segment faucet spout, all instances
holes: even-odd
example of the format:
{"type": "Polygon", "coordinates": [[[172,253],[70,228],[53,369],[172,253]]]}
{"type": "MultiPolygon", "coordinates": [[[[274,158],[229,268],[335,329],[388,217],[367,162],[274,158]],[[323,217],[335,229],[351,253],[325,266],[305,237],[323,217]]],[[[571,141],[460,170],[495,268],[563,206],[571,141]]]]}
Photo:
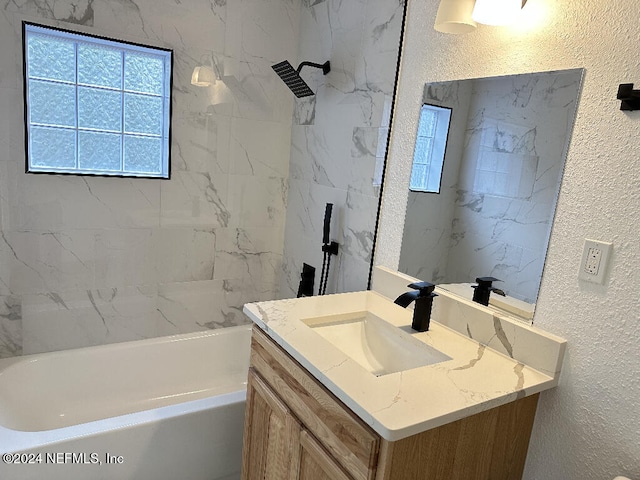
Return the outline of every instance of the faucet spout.
{"type": "Polygon", "coordinates": [[[404,308],[408,307],[413,301],[417,299],[420,293],[419,291],[410,291],[404,293],[397,298],[394,303],[399,305],[404,308]]]}
{"type": "Polygon", "coordinates": [[[393,302],[405,308],[415,301],[412,324],[412,329],[416,330],[420,332],[428,331],[430,325],[430,321],[433,299],[438,295],[434,293],[435,285],[428,282],[418,282],[407,285],[415,291],[405,292],[393,302]]]}

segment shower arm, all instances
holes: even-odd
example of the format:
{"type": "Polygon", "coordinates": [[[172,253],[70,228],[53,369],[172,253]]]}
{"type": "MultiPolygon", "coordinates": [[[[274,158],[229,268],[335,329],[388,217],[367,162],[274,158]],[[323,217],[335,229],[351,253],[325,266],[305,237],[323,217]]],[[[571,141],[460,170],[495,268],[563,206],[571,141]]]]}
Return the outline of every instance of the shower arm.
{"type": "Polygon", "coordinates": [[[297,73],[299,74],[304,66],[309,66],[317,68],[322,69],[324,75],[327,75],[330,71],[330,61],[328,61],[323,64],[319,64],[311,62],[305,61],[300,63],[297,69],[297,73]]]}

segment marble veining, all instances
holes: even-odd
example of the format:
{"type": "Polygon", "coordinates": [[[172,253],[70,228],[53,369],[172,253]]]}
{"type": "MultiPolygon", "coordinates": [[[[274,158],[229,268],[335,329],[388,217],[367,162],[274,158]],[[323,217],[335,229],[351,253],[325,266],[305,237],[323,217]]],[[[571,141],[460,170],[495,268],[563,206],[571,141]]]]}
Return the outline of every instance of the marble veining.
{"type": "Polygon", "coordinates": [[[19,298],[11,296],[2,296],[0,299],[0,358],[14,356],[22,354],[22,306],[19,298]]]}
{"type": "Polygon", "coordinates": [[[94,19],[94,0],[82,0],[78,1],[70,0],[28,0],[24,1],[8,1],[4,2],[3,10],[7,12],[18,12],[49,19],[54,19],[74,24],[87,25],[93,25],[94,19]]]}
{"type": "Polygon", "coordinates": [[[494,327],[496,336],[506,351],[509,357],[513,358],[513,348],[508,339],[502,326],[500,319],[496,315],[493,318],[494,327]]]}
{"type": "Polygon", "coordinates": [[[296,98],[293,121],[293,125],[312,125],[315,123],[316,101],[316,95],[299,99],[296,98]]]}

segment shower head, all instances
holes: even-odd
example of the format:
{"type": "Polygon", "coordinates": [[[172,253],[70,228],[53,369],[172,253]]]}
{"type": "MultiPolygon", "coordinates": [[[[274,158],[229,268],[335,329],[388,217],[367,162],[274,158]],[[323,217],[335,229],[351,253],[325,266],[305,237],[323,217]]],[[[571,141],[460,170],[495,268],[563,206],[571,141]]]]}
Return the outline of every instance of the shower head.
{"type": "Polygon", "coordinates": [[[294,70],[291,64],[286,60],[284,61],[272,66],[273,69],[297,97],[300,98],[314,95],[314,93],[307,84],[300,76],[301,69],[305,66],[310,66],[324,70],[322,71],[325,76],[330,70],[330,62],[328,61],[323,64],[318,64],[310,62],[301,62],[297,70],[294,70]]]}

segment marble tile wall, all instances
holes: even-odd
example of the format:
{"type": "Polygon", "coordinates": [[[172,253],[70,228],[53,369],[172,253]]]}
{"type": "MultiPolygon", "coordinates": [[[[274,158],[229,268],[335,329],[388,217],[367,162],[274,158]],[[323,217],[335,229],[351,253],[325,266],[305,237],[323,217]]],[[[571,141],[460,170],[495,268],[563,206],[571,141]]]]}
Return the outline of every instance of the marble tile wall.
{"type": "MultiPolygon", "coordinates": [[[[0,357],[80,347],[233,325],[245,322],[240,308],[245,302],[271,299],[277,295],[282,258],[286,212],[293,99],[269,66],[285,58],[296,62],[300,24],[300,3],[293,0],[184,0],[178,3],[170,0],[25,0],[3,4],[0,16],[0,357]],[[25,174],[22,97],[21,23],[24,19],[121,39],[164,46],[174,49],[174,76],[172,129],[172,174],[171,181],[25,174]],[[191,71],[206,55],[214,55],[223,68],[226,84],[203,89],[190,84],[191,71]]],[[[350,202],[357,206],[360,198],[353,197],[350,202]]]]}
{"type": "Polygon", "coordinates": [[[506,290],[509,295],[530,303],[535,303],[542,274],[556,199],[564,165],[566,142],[570,126],[571,106],[575,105],[576,77],[572,72],[555,75],[543,75],[506,78],[496,81],[475,81],[469,115],[465,155],[477,159],[463,158],[452,237],[456,239],[452,244],[448,269],[455,278],[463,272],[486,272],[504,281],[497,286],[506,290]],[[485,254],[477,255],[478,249],[483,249],[485,254]]]}
{"type": "Polygon", "coordinates": [[[302,75],[317,95],[296,101],[291,134],[290,175],[285,232],[283,274],[280,284],[281,297],[296,296],[303,262],[316,267],[316,294],[322,266],[322,225],[326,203],[334,203],[330,238],[340,244],[339,253],[332,261],[327,294],[367,289],[379,193],[380,172],[385,153],[404,6],[404,0],[302,0],[299,59],[320,63],[330,60],[332,71],[325,77],[320,70],[304,69],[302,75]]]}

